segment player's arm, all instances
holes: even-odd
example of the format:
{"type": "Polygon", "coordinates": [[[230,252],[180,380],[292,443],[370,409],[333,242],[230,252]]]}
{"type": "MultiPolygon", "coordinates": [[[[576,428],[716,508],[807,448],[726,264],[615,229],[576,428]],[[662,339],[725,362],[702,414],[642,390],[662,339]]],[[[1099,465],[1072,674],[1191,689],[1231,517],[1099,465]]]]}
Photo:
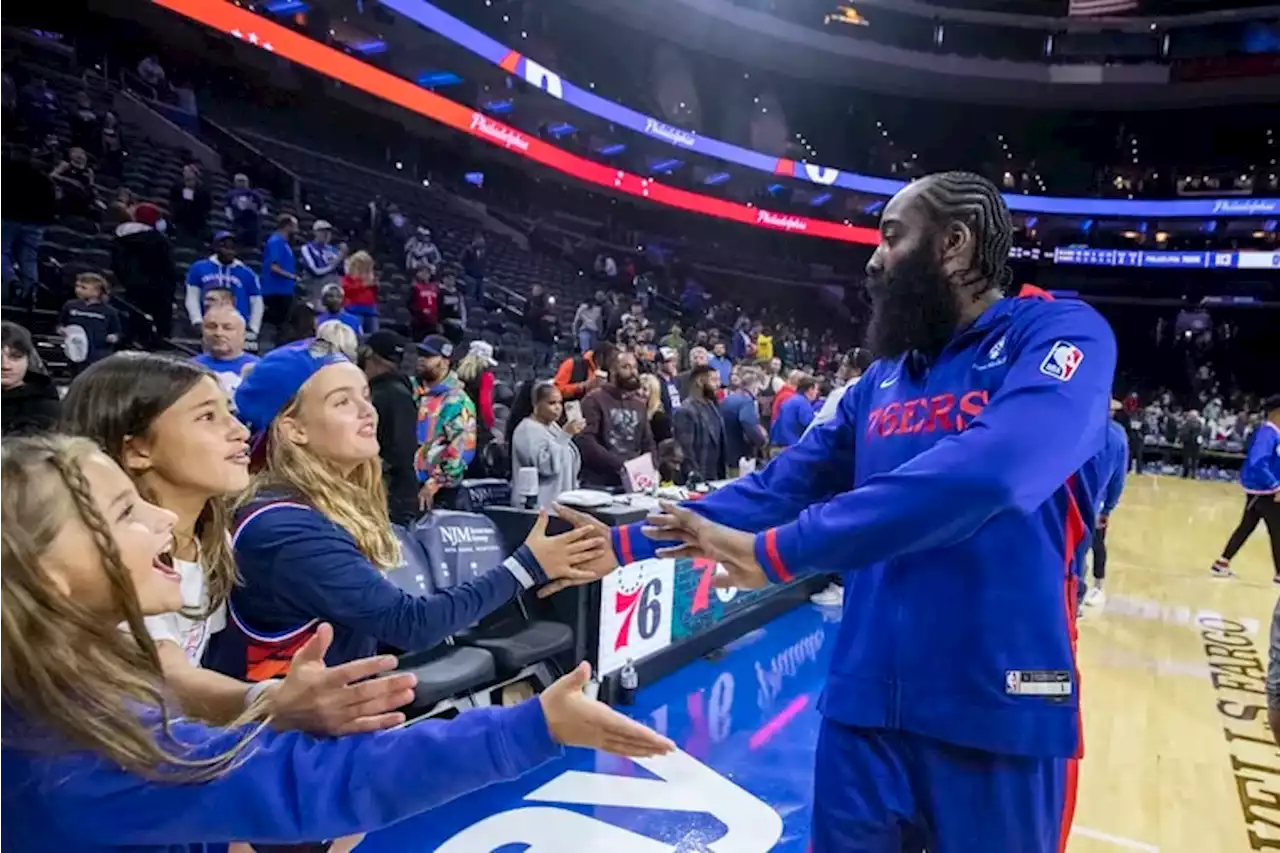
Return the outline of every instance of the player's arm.
{"type": "Polygon", "coordinates": [[[1275,430],[1267,429],[1265,423],[1257,429],[1257,433],[1250,445],[1241,470],[1249,475],[1250,490],[1268,494],[1280,488],[1280,482],[1270,465],[1270,457],[1277,453],[1277,445],[1280,441],[1275,430]]]}
{"type": "Polygon", "coordinates": [[[991,518],[1006,511],[1030,513],[1050,497],[1100,449],[1105,439],[1107,407],[1117,354],[1114,337],[1106,322],[1086,304],[1062,304],[1030,324],[1004,381],[981,414],[961,433],[950,436],[892,471],[872,477],[861,486],[803,510],[795,521],[763,532],[755,538],[754,555],[772,581],[786,580],[798,572],[826,572],[879,562],[898,555],[947,546],[970,537],[991,518]],[[1058,379],[1041,368],[1059,341],[1078,347],[1084,356],[1068,380],[1058,379]]]}
{"type": "MultiPolygon", "coordinates": [[[[687,508],[712,521],[741,531],[758,532],[796,519],[805,507],[849,488],[853,483],[855,438],[858,420],[857,408],[864,395],[860,390],[872,386],[867,380],[845,395],[834,419],[811,430],[798,442],[759,471],[736,480],[702,499],[684,504],[687,508]]],[[[644,522],[611,529],[614,553],[622,564],[653,557],[657,549],[674,543],[647,538],[639,532],[644,522]]]]}

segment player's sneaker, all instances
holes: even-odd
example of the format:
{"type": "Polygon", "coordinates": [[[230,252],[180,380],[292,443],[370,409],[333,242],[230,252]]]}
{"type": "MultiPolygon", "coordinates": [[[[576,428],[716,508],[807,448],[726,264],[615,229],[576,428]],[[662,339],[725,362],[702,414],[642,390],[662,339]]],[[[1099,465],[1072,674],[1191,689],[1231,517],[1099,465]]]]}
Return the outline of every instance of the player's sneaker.
{"type": "Polygon", "coordinates": [[[1085,596],[1083,604],[1089,607],[1104,608],[1106,601],[1106,595],[1104,591],[1101,587],[1095,586],[1088,590],[1085,596]]]}
{"type": "Polygon", "coordinates": [[[1229,563],[1221,559],[1214,561],[1211,567],[1211,576],[1217,578],[1232,578],[1236,576],[1230,567],[1229,563]]]}
{"type": "Polygon", "coordinates": [[[810,601],[816,605],[827,607],[840,607],[843,603],[843,587],[831,582],[826,588],[810,596],[810,601]]]}

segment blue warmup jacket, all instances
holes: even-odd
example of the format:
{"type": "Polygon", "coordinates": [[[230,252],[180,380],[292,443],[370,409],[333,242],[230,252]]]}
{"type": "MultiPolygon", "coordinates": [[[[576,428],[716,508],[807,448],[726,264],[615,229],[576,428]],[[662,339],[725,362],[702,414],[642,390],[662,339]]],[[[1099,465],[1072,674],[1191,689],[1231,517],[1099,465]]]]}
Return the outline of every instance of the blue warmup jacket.
{"type": "MultiPolygon", "coordinates": [[[[716,523],[755,533],[755,557],[774,583],[808,572],[844,572],[845,610],[820,711],[847,726],[897,729],[992,752],[1042,757],[1075,757],[1081,748],[1074,649],[1077,561],[1093,525],[1102,476],[1096,458],[1103,446],[1117,348],[1109,325],[1083,301],[1059,301],[1029,287],[1020,298],[1002,299],[950,342],[931,367],[915,354],[875,363],[841,401],[835,419],[816,428],[763,469],[688,506],[716,523]]],[[[655,545],[634,526],[614,529],[614,546],[624,562],[651,556],[655,545]]]]}
{"type": "Polygon", "coordinates": [[[1280,491],[1280,428],[1269,421],[1265,421],[1254,431],[1241,472],[1241,484],[1246,492],[1252,494],[1274,494],[1280,491]]]}
{"type": "Polygon", "coordinates": [[[1114,420],[1110,420],[1108,425],[1103,452],[1104,472],[1106,476],[1100,502],[1100,514],[1106,516],[1111,514],[1117,506],[1125,485],[1129,463],[1129,448],[1128,435],[1123,426],[1114,420]]]}
{"type": "Polygon", "coordinates": [[[367,560],[347,531],[310,506],[279,495],[265,496],[237,512],[233,537],[237,565],[242,582],[232,590],[227,628],[213,636],[204,659],[205,666],[233,677],[255,682],[285,675],[294,655],[315,631],[320,621],[332,623],[335,637],[325,659],[330,666],[375,654],[380,643],[406,652],[426,651],[515,598],[520,591],[545,582],[547,578],[530,551],[523,546],[500,567],[473,581],[424,597],[403,592],[367,560]]]}
{"type": "MultiPolygon", "coordinates": [[[[560,755],[563,750],[552,741],[539,700],[534,699],[514,707],[467,711],[451,721],[424,721],[396,730],[337,738],[318,738],[298,732],[263,731],[243,758],[219,778],[200,784],[169,783],[140,778],[85,751],[29,752],[11,745],[12,727],[18,723],[7,708],[0,791],[5,849],[33,853],[94,853],[98,851],[165,851],[169,853],[223,850],[226,842],[290,843],[373,831],[425,811],[478,788],[517,777],[560,755]]],[[[172,725],[175,754],[197,757],[218,754],[234,743],[241,733],[180,720],[172,725]]]]}

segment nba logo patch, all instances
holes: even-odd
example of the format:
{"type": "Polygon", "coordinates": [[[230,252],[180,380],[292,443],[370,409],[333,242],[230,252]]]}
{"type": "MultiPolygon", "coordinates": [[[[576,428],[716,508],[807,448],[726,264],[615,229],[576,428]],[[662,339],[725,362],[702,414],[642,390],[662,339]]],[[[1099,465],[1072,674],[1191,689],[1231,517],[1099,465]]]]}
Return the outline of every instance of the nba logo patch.
{"type": "Polygon", "coordinates": [[[1067,341],[1056,341],[1040,366],[1040,372],[1064,382],[1070,380],[1077,371],[1084,358],[1084,354],[1079,348],[1067,341]]]}

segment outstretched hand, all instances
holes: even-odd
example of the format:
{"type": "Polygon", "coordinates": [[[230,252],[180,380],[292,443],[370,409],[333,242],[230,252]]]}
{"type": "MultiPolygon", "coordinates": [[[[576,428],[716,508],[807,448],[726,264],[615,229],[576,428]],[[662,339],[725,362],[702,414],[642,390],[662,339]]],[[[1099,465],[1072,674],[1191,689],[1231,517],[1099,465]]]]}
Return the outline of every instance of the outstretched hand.
{"type": "MultiPolygon", "coordinates": [[[[567,587],[592,582],[601,578],[618,568],[618,560],[612,549],[609,527],[590,515],[556,503],[554,507],[558,517],[574,526],[574,533],[589,537],[592,542],[598,541],[601,547],[593,551],[590,557],[577,563],[576,568],[580,573],[578,577],[564,577],[557,579],[538,590],[538,597],[544,598],[554,594],[567,587]]],[[[544,523],[545,513],[539,517],[539,523],[544,523]]]]}
{"type": "Polygon", "coordinates": [[[584,661],[576,669],[559,679],[541,693],[539,697],[552,739],[562,745],[592,748],[628,757],[649,757],[669,753],[675,748],[674,743],[665,737],[615,711],[604,704],[585,695],[582,691],[590,679],[591,667],[584,661]]]}
{"type": "Polygon", "coordinates": [[[641,532],[649,538],[659,541],[675,541],[679,544],[665,546],[657,550],[657,556],[670,559],[685,558],[714,560],[726,570],[713,576],[712,582],[716,587],[752,589],[769,585],[769,579],[754,556],[755,536],[711,521],[683,506],[665,501],[660,503],[660,511],[649,515],[641,532]]]}
{"type": "Polygon", "coordinates": [[[412,673],[398,673],[378,678],[373,677],[394,669],[398,662],[394,656],[384,655],[356,660],[334,667],[326,666],[325,657],[333,638],[333,628],[327,623],[321,623],[314,634],[294,656],[287,676],[269,691],[266,699],[276,727],[283,729],[295,729],[323,735],[341,735],[375,731],[396,726],[405,721],[405,715],[395,710],[413,701],[416,678],[412,673]]]}

